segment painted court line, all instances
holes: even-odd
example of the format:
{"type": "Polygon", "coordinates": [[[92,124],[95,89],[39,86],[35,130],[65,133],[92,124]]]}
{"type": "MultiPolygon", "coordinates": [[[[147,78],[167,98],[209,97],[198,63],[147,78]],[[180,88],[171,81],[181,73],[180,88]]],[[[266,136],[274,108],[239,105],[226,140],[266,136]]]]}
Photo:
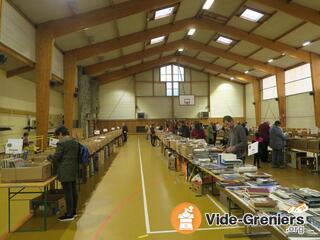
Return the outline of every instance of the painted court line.
{"type": "Polygon", "coordinates": [[[215,207],[216,205],[222,213],[226,213],[226,211],[213,199],[210,195],[206,194],[207,198],[213,203],[214,203],[215,207]]]}
{"type": "MultiPolygon", "coordinates": [[[[195,231],[209,231],[220,230],[237,229],[241,229],[245,227],[239,226],[241,227],[237,226],[227,226],[225,227],[221,227],[205,228],[200,228],[195,231]]],[[[175,233],[178,231],[174,230],[165,230],[161,231],[152,231],[148,234],[162,234],[171,233],[175,233]]]]}
{"type": "Polygon", "coordinates": [[[145,219],[146,229],[146,233],[149,234],[150,232],[150,223],[149,219],[148,208],[146,194],[145,185],[143,169],[142,162],[141,152],[140,143],[140,139],[138,136],[138,147],[139,155],[140,169],[141,177],[142,191],[143,195],[144,211],[145,219]]]}

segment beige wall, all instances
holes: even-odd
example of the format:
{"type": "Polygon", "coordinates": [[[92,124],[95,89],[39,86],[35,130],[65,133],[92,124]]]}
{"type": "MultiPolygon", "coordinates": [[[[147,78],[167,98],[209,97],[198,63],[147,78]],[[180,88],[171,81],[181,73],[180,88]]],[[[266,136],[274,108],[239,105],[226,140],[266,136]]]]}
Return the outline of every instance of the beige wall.
{"type": "MultiPolygon", "coordinates": [[[[286,97],[286,102],[287,128],[308,128],[316,131],[314,112],[313,96],[308,93],[304,93],[286,97]]],[[[274,98],[269,100],[262,100],[261,105],[261,115],[262,121],[270,121],[272,124],[274,121],[279,119],[279,112],[278,103],[274,98]]],[[[246,84],[246,119],[250,127],[251,126],[255,126],[255,111],[253,103],[254,102],[253,95],[253,91],[252,84],[246,84]]]]}
{"type": "MultiPolygon", "coordinates": [[[[33,112],[34,113],[36,109],[36,103],[35,90],[36,86],[34,82],[18,77],[6,78],[6,73],[0,69],[0,108],[33,112]]],[[[6,141],[10,137],[21,137],[24,131],[23,128],[27,126],[27,122],[28,116],[24,115],[17,115],[4,113],[0,113],[0,126],[11,126],[13,130],[11,131],[0,132],[0,142],[6,141]]],[[[56,91],[50,90],[50,120],[51,124],[50,127],[55,127],[55,120],[57,115],[63,115],[63,95],[56,91]]],[[[36,119],[33,115],[31,119],[36,119]]]]}
{"type": "Polygon", "coordinates": [[[180,83],[180,94],[190,94],[195,95],[195,106],[180,106],[178,97],[166,97],[165,84],[160,82],[159,75],[159,68],[138,74],[134,77],[127,78],[104,85],[100,87],[100,99],[101,109],[99,119],[135,119],[135,101],[136,99],[137,111],[141,112],[145,112],[147,118],[153,119],[162,118],[197,118],[199,112],[208,111],[209,103],[209,99],[211,104],[211,117],[222,117],[229,114],[235,117],[243,117],[244,101],[244,90],[243,85],[220,79],[201,72],[189,69],[185,69],[185,82],[180,83]]]}
{"type": "Polygon", "coordinates": [[[211,117],[222,117],[226,115],[230,115],[234,117],[244,117],[244,90],[243,85],[233,82],[227,80],[223,80],[212,76],[210,79],[210,98],[211,114],[210,112],[211,117]]]}
{"type": "Polygon", "coordinates": [[[135,103],[134,82],[131,76],[128,78],[117,81],[112,82],[108,84],[102,85],[99,90],[100,109],[99,118],[102,119],[135,119],[135,103]]]}

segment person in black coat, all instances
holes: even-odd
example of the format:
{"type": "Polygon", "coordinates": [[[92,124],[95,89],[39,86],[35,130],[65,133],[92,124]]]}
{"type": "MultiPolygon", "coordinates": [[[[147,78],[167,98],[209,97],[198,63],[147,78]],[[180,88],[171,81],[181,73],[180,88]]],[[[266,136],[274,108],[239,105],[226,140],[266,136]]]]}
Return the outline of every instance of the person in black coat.
{"type": "Polygon", "coordinates": [[[126,126],[124,122],[122,125],[122,130],[123,138],[124,142],[127,142],[128,134],[128,129],[127,124],[126,126]]]}
{"type": "Polygon", "coordinates": [[[181,123],[181,126],[179,130],[180,136],[184,137],[185,138],[190,138],[190,130],[189,128],[183,120],[181,123]]]}

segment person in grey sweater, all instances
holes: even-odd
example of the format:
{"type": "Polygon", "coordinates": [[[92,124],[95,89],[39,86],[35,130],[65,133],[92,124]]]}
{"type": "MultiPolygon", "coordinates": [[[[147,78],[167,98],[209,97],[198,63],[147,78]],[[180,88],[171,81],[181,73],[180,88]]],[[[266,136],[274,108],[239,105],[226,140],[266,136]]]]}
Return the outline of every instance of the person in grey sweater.
{"type": "Polygon", "coordinates": [[[272,167],[275,168],[279,168],[279,167],[283,168],[284,166],[284,152],[283,152],[287,138],[280,127],[281,124],[280,121],[275,121],[274,125],[273,126],[270,131],[270,146],[272,149],[272,167]]]}
{"type": "Polygon", "coordinates": [[[237,155],[237,158],[242,160],[244,165],[245,161],[246,153],[246,151],[248,143],[246,133],[244,128],[240,125],[235,124],[233,118],[230,116],[225,116],[223,119],[224,125],[230,129],[229,134],[229,139],[226,150],[227,153],[233,153],[237,155]]]}

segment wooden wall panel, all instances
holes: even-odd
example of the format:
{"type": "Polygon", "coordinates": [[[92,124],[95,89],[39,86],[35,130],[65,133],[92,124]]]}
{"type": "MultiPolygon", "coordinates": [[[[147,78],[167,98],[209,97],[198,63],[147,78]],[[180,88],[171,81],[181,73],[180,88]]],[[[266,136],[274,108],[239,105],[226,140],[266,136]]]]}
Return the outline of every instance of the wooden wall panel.
{"type": "Polygon", "coordinates": [[[255,112],[256,126],[259,126],[261,122],[261,88],[260,86],[261,82],[260,80],[256,80],[255,82],[254,80],[252,87],[253,85],[253,94],[254,100],[255,112]]]}

